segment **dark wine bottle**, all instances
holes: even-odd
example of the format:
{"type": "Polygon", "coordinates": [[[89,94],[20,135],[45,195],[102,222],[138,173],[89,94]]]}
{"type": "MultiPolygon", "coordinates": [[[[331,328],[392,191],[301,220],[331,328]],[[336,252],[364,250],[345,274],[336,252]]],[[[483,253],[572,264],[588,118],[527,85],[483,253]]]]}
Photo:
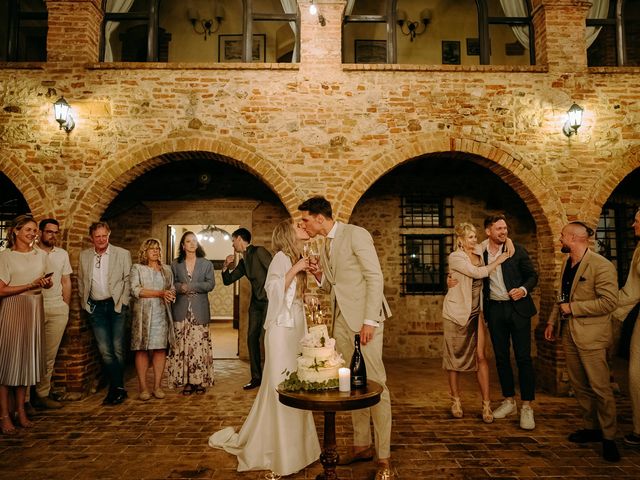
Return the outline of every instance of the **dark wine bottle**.
{"type": "Polygon", "coordinates": [[[366,367],[363,355],[362,354],[360,346],[360,334],[355,334],[355,348],[351,360],[350,368],[351,380],[351,386],[352,390],[366,387],[367,381],[366,367]]]}

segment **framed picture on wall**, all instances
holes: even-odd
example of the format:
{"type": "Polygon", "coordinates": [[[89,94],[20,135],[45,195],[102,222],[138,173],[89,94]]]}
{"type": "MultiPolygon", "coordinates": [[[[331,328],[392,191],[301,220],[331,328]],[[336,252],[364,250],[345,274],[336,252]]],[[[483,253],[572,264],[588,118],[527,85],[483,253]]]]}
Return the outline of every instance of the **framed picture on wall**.
{"type": "MultiPolygon", "coordinates": [[[[232,35],[218,35],[218,61],[226,63],[233,62],[242,62],[242,34],[234,34],[232,35]]],[[[265,62],[266,34],[253,34],[252,57],[252,62],[265,62]]]]}
{"type": "Polygon", "coordinates": [[[447,65],[447,64],[458,65],[461,63],[460,58],[461,58],[460,47],[460,41],[442,41],[442,64],[447,65]]]}
{"type": "Polygon", "coordinates": [[[466,38],[466,46],[467,56],[479,56],[480,54],[480,47],[479,38],[466,38]]]}
{"type": "Polygon", "coordinates": [[[356,39],[354,49],[354,59],[355,63],[383,64],[387,63],[387,44],[386,40],[376,40],[356,39]]]}

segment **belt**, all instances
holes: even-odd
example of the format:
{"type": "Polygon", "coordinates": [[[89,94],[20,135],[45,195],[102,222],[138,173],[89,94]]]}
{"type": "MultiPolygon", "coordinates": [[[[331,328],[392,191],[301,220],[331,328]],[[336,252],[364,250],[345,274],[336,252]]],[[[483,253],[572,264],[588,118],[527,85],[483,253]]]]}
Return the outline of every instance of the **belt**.
{"type": "Polygon", "coordinates": [[[513,301],[511,300],[497,300],[489,299],[489,302],[496,303],[510,303],[513,301]]]}
{"type": "Polygon", "coordinates": [[[110,298],[102,300],[95,300],[91,298],[90,301],[91,303],[96,304],[102,304],[110,302],[112,303],[114,302],[112,298],[110,298]]]}

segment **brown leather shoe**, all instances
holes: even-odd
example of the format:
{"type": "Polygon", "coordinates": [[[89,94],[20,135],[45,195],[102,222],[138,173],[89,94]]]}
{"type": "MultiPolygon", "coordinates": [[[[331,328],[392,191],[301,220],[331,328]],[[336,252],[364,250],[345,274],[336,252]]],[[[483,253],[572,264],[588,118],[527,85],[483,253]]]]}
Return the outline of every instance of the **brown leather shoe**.
{"type": "Polygon", "coordinates": [[[63,404],[49,397],[40,397],[36,395],[31,398],[31,403],[35,408],[40,410],[49,409],[59,409],[63,407],[63,404]]]}
{"type": "Polygon", "coordinates": [[[375,452],[374,448],[370,446],[363,450],[354,453],[353,449],[343,454],[339,454],[338,465],[349,465],[353,463],[358,462],[370,461],[373,459],[375,452]]]}
{"type": "Polygon", "coordinates": [[[374,480],[396,480],[397,478],[395,471],[389,463],[378,462],[378,468],[375,475],[374,480]]]}

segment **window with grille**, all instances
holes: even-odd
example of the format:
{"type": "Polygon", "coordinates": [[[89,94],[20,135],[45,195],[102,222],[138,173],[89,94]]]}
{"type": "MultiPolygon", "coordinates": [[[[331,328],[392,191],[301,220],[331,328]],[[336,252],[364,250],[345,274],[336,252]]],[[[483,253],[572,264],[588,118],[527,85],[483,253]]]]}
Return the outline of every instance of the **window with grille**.
{"type": "Polygon", "coordinates": [[[606,203],[602,210],[595,236],[597,251],[611,261],[616,267],[618,274],[618,279],[621,286],[626,280],[635,245],[634,232],[631,226],[634,220],[634,216],[637,209],[633,206],[628,204],[612,203],[606,203]]]}
{"type": "Polygon", "coordinates": [[[452,235],[402,235],[402,271],[403,275],[402,290],[404,295],[429,294],[440,294],[445,292],[446,285],[447,253],[451,251],[452,245],[452,235]]]}
{"type": "Polygon", "coordinates": [[[418,227],[453,227],[453,203],[452,198],[431,198],[419,196],[406,196],[401,198],[401,227],[405,228],[418,227]]]}

